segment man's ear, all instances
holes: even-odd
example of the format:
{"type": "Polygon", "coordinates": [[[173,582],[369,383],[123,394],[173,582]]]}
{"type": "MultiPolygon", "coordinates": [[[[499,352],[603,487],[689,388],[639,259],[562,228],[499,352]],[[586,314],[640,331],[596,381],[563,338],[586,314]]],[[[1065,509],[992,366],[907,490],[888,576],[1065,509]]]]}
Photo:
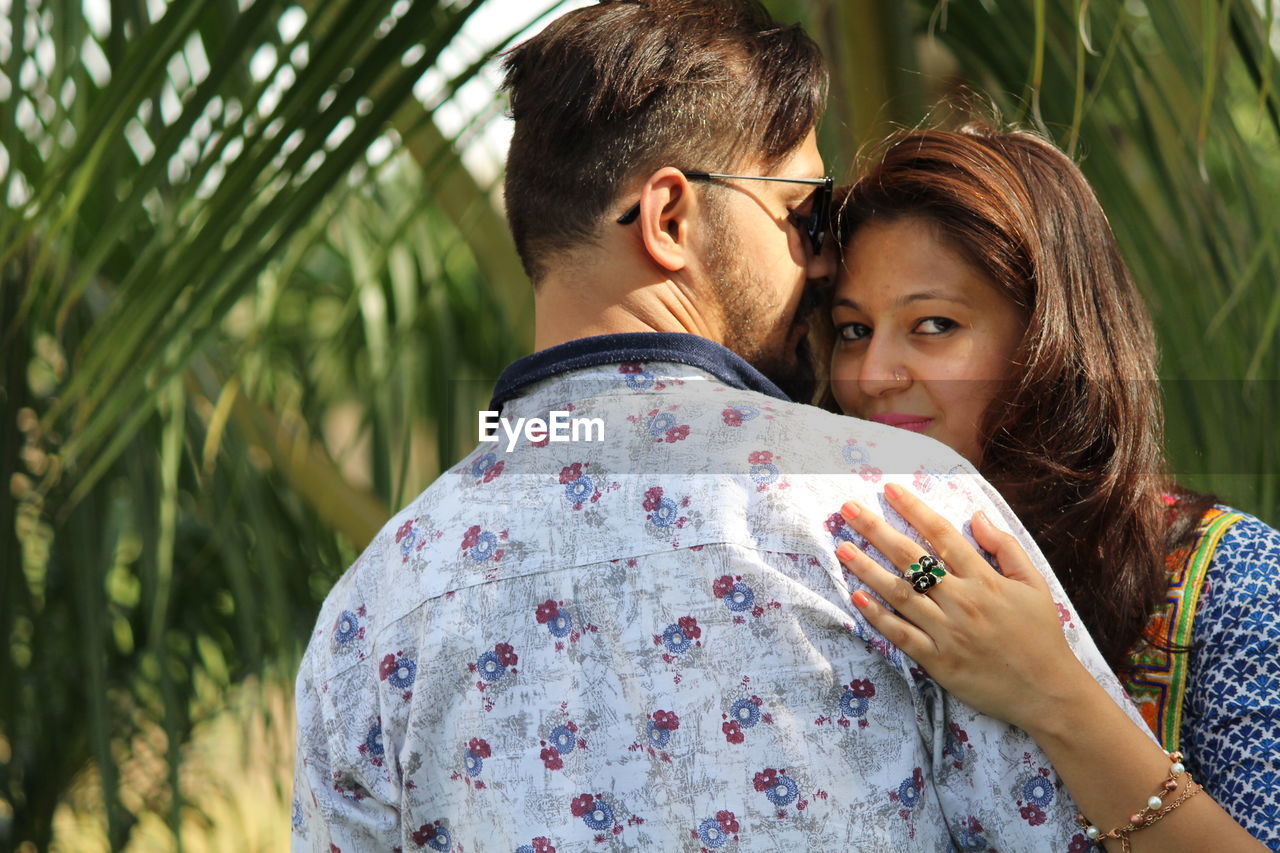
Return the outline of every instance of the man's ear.
{"type": "Polygon", "coordinates": [[[672,272],[685,268],[691,259],[688,244],[690,215],[697,209],[697,202],[690,190],[689,181],[681,171],[672,167],[664,167],[651,175],[642,187],[640,197],[640,211],[637,222],[646,251],[654,262],[663,269],[672,272]]]}

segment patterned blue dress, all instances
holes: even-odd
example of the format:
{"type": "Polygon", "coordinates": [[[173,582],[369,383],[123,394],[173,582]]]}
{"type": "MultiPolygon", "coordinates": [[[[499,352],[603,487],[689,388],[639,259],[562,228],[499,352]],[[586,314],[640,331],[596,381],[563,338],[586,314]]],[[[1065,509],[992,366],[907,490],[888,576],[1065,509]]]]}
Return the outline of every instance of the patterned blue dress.
{"type": "Polygon", "coordinates": [[[1195,618],[1180,737],[1190,770],[1204,787],[1238,822],[1274,851],[1280,851],[1280,532],[1254,517],[1247,515],[1227,530],[1213,554],[1195,618]]]}

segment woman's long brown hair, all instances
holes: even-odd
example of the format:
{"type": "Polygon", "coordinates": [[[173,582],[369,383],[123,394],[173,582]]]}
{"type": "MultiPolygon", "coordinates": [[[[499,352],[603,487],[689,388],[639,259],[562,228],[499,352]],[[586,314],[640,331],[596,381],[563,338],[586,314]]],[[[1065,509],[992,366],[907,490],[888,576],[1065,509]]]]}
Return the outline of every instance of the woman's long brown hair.
{"type": "Polygon", "coordinates": [[[1078,166],[1049,142],[1028,132],[1003,132],[972,123],[956,131],[914,130],[889,139],[877,164],[849,189],[838,219],[842,247],[865,223],[911,216],[928,220],[1024,311],[1028,327],[1015,356],[1015,377],[984,414],[981,472],[999,489],[1042,548],[1109,664],[1121,671],[1167,591],[1165,555],[1186,541],[1212,499],[1175,489],[1167,475],[1155,337],[1149,314],[1121,256],[1105,214],[1078,166]],[[1171,509],[1162,498],[1171,493],[1180,499],[1171,509]]]}

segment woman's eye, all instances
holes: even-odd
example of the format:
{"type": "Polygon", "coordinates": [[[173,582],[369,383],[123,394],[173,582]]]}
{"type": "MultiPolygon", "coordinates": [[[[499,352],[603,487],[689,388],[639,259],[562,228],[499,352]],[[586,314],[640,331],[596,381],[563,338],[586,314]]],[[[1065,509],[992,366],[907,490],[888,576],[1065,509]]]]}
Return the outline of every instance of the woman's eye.
{"type": "Polygon", "coordinates": [[[837,327],[837,335],[842,341],[851,342],[858,341],[870,336],[871,332],[870,328],[864,324],[858,323],[847,323],[837,327]]]}
{"type": "Polygon", "coordinates": [[[923,334],[941,334],[951,330],[957,326],[956,322],[950,319],[943,317],[929,317],[920,321],[916,328],[917,332],[923,334]]]}

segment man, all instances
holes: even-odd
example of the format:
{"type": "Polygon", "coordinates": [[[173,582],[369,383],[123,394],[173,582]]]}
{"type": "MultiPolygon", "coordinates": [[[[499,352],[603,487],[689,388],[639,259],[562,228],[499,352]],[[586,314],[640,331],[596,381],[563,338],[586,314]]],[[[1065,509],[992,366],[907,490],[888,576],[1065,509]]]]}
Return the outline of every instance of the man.
{"type": "MultiPolygon", "coordinates": [[[[1004,520],[1031,554],[1039,553],[995,493],[958,457],[936,443],[794,403],[813,390],[803,318],[814,287],[832,272],[821,250],[829,191],[812,131],[824,105],[825,71],[817,47],[796,28],[779,28],[754,1],[654,0],[604,3],[567,14],[509,55],[507,66],[515,129],[507,173],[507,216],[536,290],[536,352],[503,372],[491,408],[501,412],[500,444],[483,443],[393,519],[328,596],[299,674],[295,850],[575,850],[616,849],[861,850],[1045,850],[1085,844],[1072,822],[1074,807],[1029,737],[953,700],[852,611],[850,580],[832,554],[840,540],[857,540],[836,511],[849,497],[874,506],[885,481],[921,488],[957,527],[977,509],[1004,520]],[[576,442],[559,441],[567,418],[586,425],[576,442]]],[[[1110,676],[1087,636],[1071,636],[1079,656],[1101,680],[1110,676]]]]}

